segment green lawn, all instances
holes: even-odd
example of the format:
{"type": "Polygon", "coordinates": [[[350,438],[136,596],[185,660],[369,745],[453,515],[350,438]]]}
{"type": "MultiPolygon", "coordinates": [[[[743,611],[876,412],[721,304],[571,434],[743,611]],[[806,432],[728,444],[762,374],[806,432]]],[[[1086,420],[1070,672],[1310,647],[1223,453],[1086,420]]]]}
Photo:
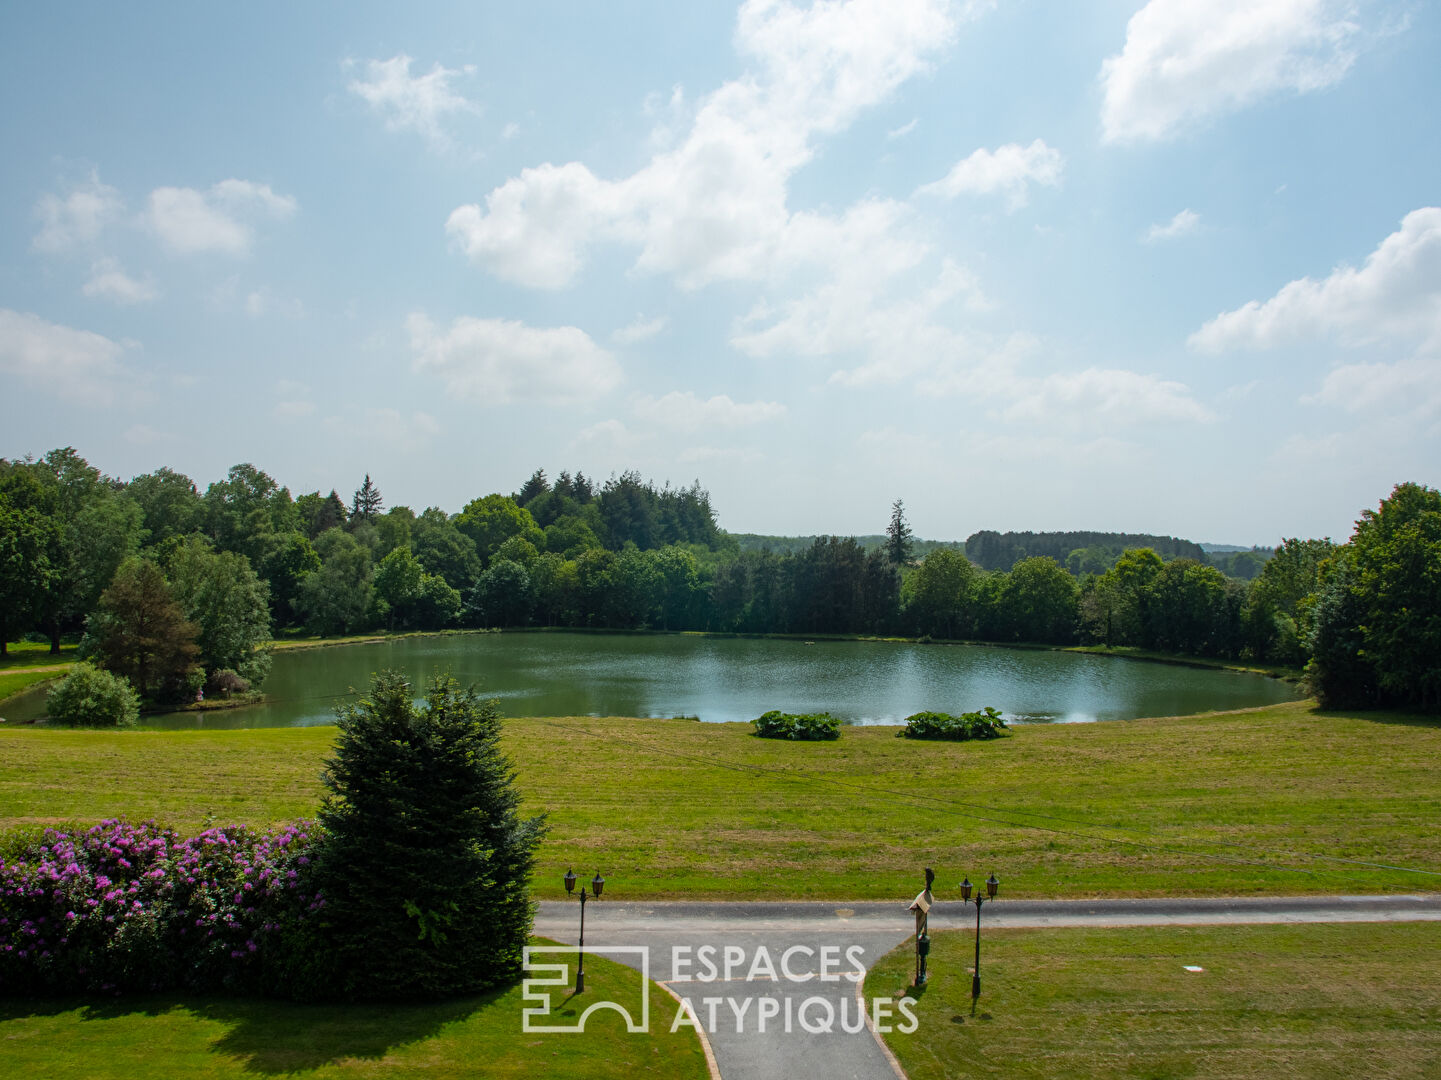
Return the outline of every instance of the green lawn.
{"type": "MultiPolygon", "coordinates": [[[[891,899],[915,894],[922,866],[937,868],[942,897],[962,874],[998,873],[1008,896],[1205,895],[1430,891],[1441,886],[1441,727],[1436,718],[1325,713],[1304,702],[1211,716],[1018,728],[1010,739],[984,743],[928,743],[895,738],[895,728],[847,729],[836,743],[786,743],[753,738],[749,726],[620,719],[507,720],[506,743],[530,810],[550,815],[550,832],[539,854],[537,896],[550,896],[568,865],[605,874],[616,898],[764,898],[891,899]]],[[[90,820],[110,815],[154,816],[188,832],[210,820],[261,823],[313,814],[322,789],[317,778],[334,736],[334,728],[167,732],[93,732],[26,727],[0,731],[0,826],[90,820]]]]}
{"type": "MultiPolygon", "coordinates": [[[[886,1039],[912,1080],[989,1076],[1023,1078],[1209,1078],[1340,1077],[1435,1078],[1441,1061],[1441,928],[1431,923],[983,931],[982,991],[977,1017],[969,1013],[973,935],[962,930],[934,933],[929,982],[914,1009],[919,1025],[913,1034],[890,1033],[886,1039]]],[[[864,984],[867,997],[901,993],[913,977],[913,943],[906,943],[873,968],[864,984]]]]}
{"type": "Polygon", "coordinates": [[[51,666],[57,664],[69,664],[76,659],[77,646],[72,644],[62,645],[60,655],[51,654],[49,643],[24,642],[18,643],[11,642],[7,646],[7,655],[0,658],[0,671],[37,666],[51,666]]]}
{"type": "Polygon", "coordinates": [[[37,684],[64,677],[65,672],[46,670],[38,671],[22,669],[0,671],[0,704],[8,697],[37,684]]]}
{"type": "MultiPolygon", "coordinates": [[[[628,1034],[619,1015],[606,1009],[591,1015],[582,1034],[523,1034],[519,986],[480,997],[417,1005],[304,1005],[262,1000],[163,996],[80,1002],[0,1000],[0,1073],[12,1077],[89,1080],[188,1080],[282,1076],[294,1080],[332,1080],[420,1076],[469,1080],[479,1077],[530,1080],[549,1076],[703,1078],[708,1075],[701,1046],[690,1028],[670,1035],[671,998],[652,986],[650,1034],[628,1034]]],[[[589,1002],[609,997],[624,1003],[638,994],[640,974],[598,957],[588,957],[584,999],[551,999],[555,1016],[573,1016],[589,1002]]]]}

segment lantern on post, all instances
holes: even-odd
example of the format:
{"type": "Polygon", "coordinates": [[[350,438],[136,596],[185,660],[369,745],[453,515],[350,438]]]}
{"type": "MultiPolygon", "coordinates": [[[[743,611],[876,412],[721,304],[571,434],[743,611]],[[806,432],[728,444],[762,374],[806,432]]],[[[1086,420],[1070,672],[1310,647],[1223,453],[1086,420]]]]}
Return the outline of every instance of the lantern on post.
{"type": "MultiPolygon", "coordinates": [[[[583,883],[579,895],[581,905],[578,968],[575,994],[583,993],[584,988],[584,925],[585,905],[588,898],[594,899],[601,896],[605,881],[598,872],[590,882],[591,892],[589,898],[583,883]]],[[[568,895],[574,893],[577,876],[570,867],[563,880],[568,895]]]]}
{"type": "Polygon", "coordinates": [[[973,971],[972,994],[972,1015],[974,1016],[977,1002],[981,989],[979,969],[980,965],[980,922],[981,907],[986,900],[995,898],[1000,884],[993,872],[984,883],[984,894],[979,886],[974,886],[966,877],[959,886],[964,902],[975,904],[977,911],[975,946],[975,962],[973,971]]]}
{"type": "Polygon", "coordinates": [[[919,988],[927,983],[927,960],[931,943],[928,933],[928,912],[935,902],[931,890],[935,875],[931,868],[925,868],[925,888],[911,903],[907,909],[914,914],[916,922],[916,972],[914,985],[919,988]]]}

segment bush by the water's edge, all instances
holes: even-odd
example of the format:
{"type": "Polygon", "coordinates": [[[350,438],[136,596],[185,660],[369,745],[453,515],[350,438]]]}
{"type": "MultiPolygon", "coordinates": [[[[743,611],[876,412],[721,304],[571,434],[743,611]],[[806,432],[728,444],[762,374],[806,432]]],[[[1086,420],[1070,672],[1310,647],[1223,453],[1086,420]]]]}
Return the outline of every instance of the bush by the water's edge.
{"type": "Polygon", "coordinates": [[[828,712],[812,714],[789,714],[776,710],[772,710],[755,719],[755,735],[764,738],[804,741],[828,741],[840,738],[840,721],[828,712]]]}
{"type": "Polygon", "coordinates": [[[1008,735],[1007,725],[999,711],[987,705],[982,710],[955,715],[938,712],[918,712],[906,718],[904,729],[898,734],[906,738],[956,741],[997,739],[1008,735]]]}

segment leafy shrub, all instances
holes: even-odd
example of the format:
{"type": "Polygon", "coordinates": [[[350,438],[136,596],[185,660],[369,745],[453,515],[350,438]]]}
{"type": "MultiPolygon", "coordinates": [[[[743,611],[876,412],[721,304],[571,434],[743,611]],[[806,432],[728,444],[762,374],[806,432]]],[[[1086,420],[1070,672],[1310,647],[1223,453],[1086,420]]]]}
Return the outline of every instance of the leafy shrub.
{"type": "Polygon", "coordinates": [[[233,693],[243,693],[248,691],[251,685],[250,681],[239,675],[234,669],[222,668],[211,673],[206,682],[205,691],[212,694],[222,693],[228,696],[233,693]]]}
{"type": "Polygon", "coordinates": [[[323,780],[329,792],[318,817],[327,834],[317,877],[328,905],[318,927],[317,956],[332,968],[321,984],[301,991],[353,999],[423,998],[479,991],[517,976],[533,917],[527,882],[544,825],[541,818],[522,819],[510,765],[500,749],[501,726],[496,706],[446,676],[430,681],[424,705],[417,709],[409,682],[397,672],[377,675],[368,696],[338,711],[340,736],[323,780]]]}
{"type": "Polygon", "coordinates": [[[906,727],[900,734],[907,738],[960,741],[975,739],[993,739],[1003,737],[1007,734],[1007,724],[998,711],[990,706],[980,711],[965,713],[958,716],[936,712],[919,712],[906,718],[906,727]]]}
{"type": "Polygon", "coordinates": [[[805,741],[825,741],[838,739],[840,735],[840,721],[827,712],[815,714],[788,714],[772,709],[754,721],[756,735],[765,738],[805,741]]]}
{"type": "Polygon", "coordinates": [[[82,833],[54,829],[7,838],[0,851],[0,996],[174,990],[249,992],[272,988],[284,980],[297,932],[325,906],[309,881],[315,829],[302,821],[275,832],[255,832],[243,826],[212,829],[187,840],[151,821],[138,825],[108,819],[82,833]]]}
{"type": "Polygon", "coordinates": [[[138,718],[139,698],[127,679],[83,662],[74,666],[66,677],[48,692],[46,700],[47,711],[51,719],[66,724],[103,727],[132,726],[138,718]]]}

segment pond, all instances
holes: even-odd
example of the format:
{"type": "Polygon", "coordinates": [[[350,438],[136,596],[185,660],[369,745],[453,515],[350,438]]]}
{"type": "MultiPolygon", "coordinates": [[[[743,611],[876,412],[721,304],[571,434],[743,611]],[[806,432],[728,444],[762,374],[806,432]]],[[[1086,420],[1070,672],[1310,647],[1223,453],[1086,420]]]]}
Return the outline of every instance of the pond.
{"type": "MultiPolygon", "coordinates": [[[[549,632],[412,637],[377,643],[278,652],[265,688],[270,700],[261,705],[205,714],[185,713],[144,718],[141,726],[158,728],[299,726],[332,723],[334,707],[381,669],[406,671],[420,688],[432,672],[448,671],[499,699],[504,716],[612,715],[644,717],[692,716],[704,721],[749,721],[771,708],[794,712],[826,711],[855,724],[895,723],[920,710],[959,712],[994,706],[1011,719],[1039,722],[1085,722],[1185,714],[1294,701],[1297,692],[1287,684],[1259,675],[1066,652],[981,646],[878,642],[716,638],[696,635],[640,635],[549,632]]],[[[42,694],[30,694],[7,703],[4,713],[13,723],[42,713],[42,694]]]]}

